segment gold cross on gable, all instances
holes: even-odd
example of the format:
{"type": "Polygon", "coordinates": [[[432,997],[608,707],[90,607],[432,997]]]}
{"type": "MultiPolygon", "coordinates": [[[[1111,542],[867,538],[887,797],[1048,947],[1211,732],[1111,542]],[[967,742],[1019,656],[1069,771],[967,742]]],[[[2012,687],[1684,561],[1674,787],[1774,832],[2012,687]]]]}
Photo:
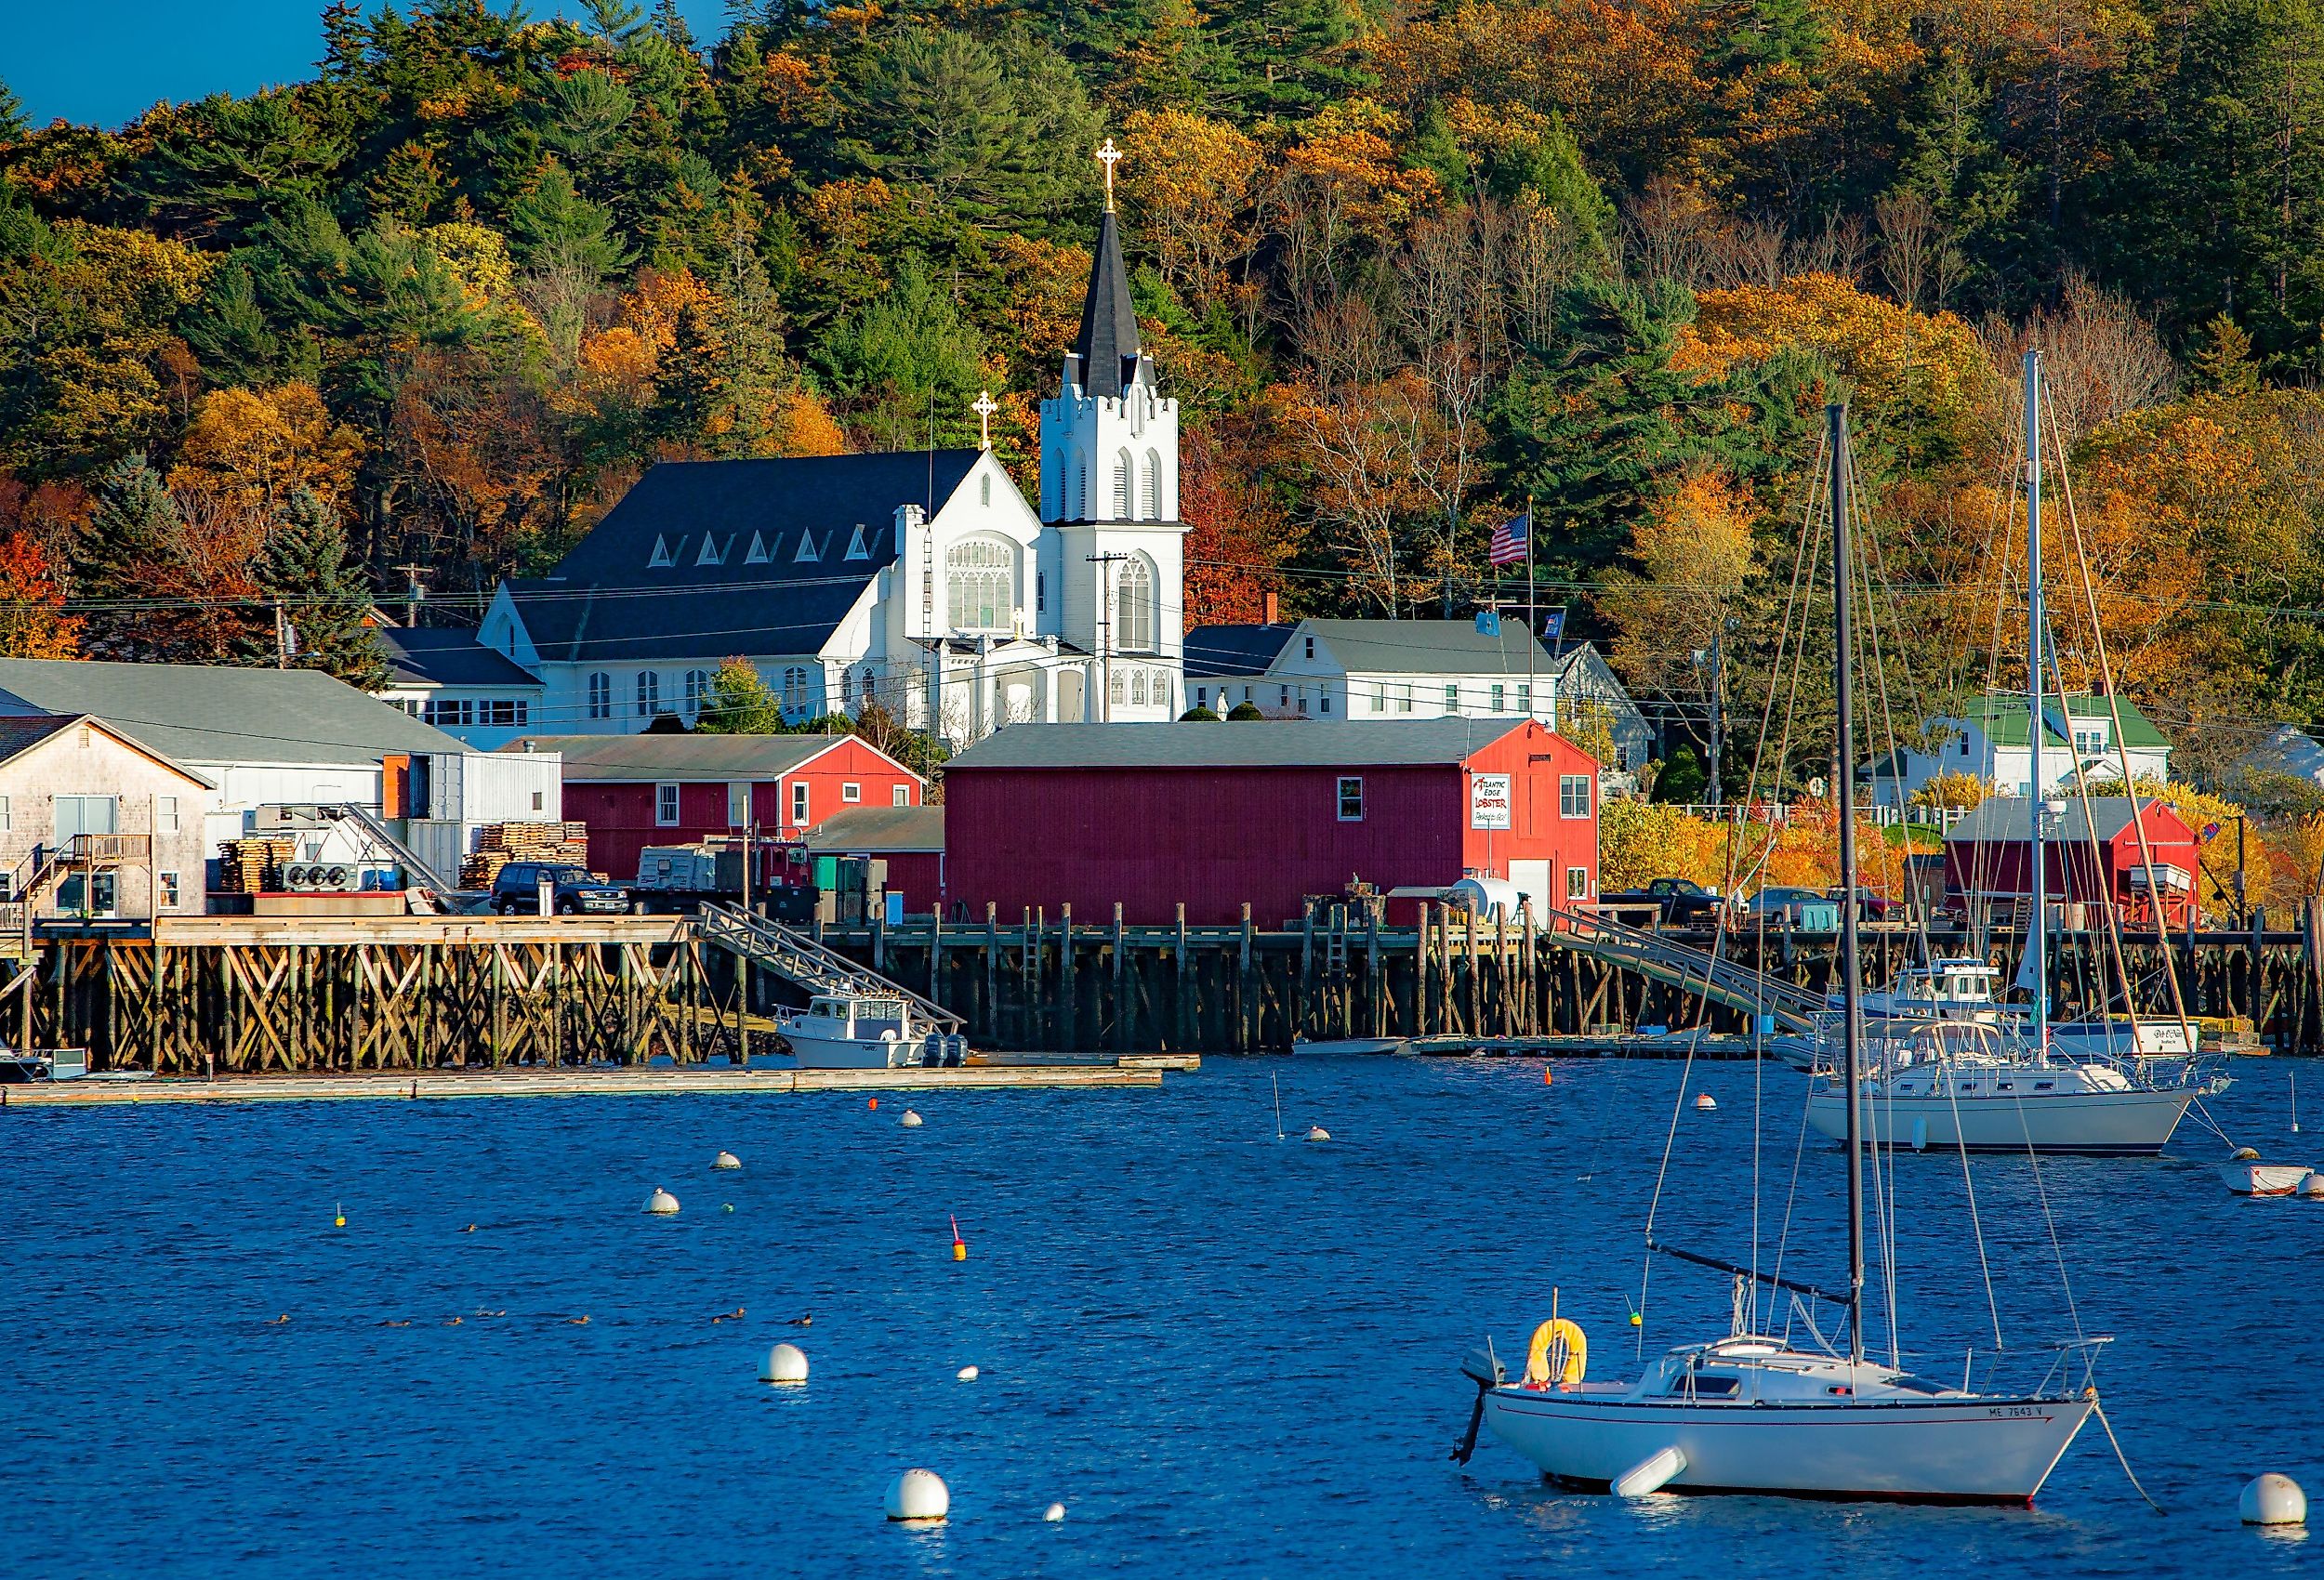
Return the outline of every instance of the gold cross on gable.
{"type": "Polygon", "coordinates": [[[1105,206],[1108,213],[1115,210],[1114,187],[1115,165],[1124,155],[1115,145],[1110,137],[1097,149],[1095,156],[1104,166],[1105,206]]]}
{"type": "Polygon", "coordinates": [[[988,390],[981,390],[978,400],[971,403],[971,409],[979,415],[981,427],[981,447],[987,450],[991,449],[990,418],[1001,409],[999,403],[995,401],[988,390]]]}

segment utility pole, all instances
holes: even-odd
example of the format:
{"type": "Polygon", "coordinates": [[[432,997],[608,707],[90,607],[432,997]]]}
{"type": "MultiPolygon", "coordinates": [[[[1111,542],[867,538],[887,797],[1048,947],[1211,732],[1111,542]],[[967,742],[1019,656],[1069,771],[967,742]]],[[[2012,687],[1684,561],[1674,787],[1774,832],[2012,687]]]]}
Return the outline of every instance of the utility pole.
{"type": "Polygon", "coordinates": [[[1104,721],[1111,721],[1111,665],[1110,620],[1113,566],[1131,560],[1130,554],[1117,552],[1102,552],[1086,557],[1089,562],[1097,566],[1098,592],[1101,716],[1104,721]]]}
{"type": "Polygon", "coordinates": [[[416,626],[418,606],[425,600],[426,591],[422,577],[428,567],[415,563],[403,563],[392,568],[406,574],[406,625],[416,626]]]}
{"type": "Polygon", "coordinates": [[[286,633],[286,617],[282,600],[278,599],[273,606],[274,630],[278,670],[288,668],[288,642],[286,633]]]}

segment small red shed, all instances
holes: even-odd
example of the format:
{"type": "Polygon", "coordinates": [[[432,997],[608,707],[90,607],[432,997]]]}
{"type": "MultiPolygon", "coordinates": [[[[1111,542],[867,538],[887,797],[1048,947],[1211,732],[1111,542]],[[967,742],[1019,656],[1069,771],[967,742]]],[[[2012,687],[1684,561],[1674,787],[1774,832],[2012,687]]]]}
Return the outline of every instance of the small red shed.
{"type": "Polygon", "coordinates": [[[1233,924],[1247,901],[1261,928],[1300,916],[1304,896],[1339,893],[1354,878],[1379,887],[1446,887],[1472,873],[1505,877],[1540,904],[1592,899],[1597,891],[1597,762],[1535,721],[1454,718],[1408,721],[1012,725],[953,758],[945,770],[946,899],[979,917],[989,901],[1007,917],[1070,902],[1077,919],[1108,920],[1117,901],[1130,924],[1169,924],[1182,902],[1190,924],[1233,924]]]}
{"type": "MultiPolygon", "coordinates": [[[[2051,903],[2113,903],[2126,919],[2152,921],[2151,894],[2159,894],[2165,923],[2183,928],[2194,901],[2201,841],[2168,804],[2155,798],[2093,797],[2068,796],[2044,814],[2044,886],[2051,903]]],[[[1993,796],[1967,813],[1946,833],[1946,887],[1956,901],[1983,897],[2023,902],[2030,897],[2033,805],[2022,797],[1993,796]]]]}
{"type": "Polygon", "coordinates": [[[918,806],[924,801],[924,782],[904,766],[853,735],[640,734],[525,736],[500,750],[561,753],[564,817],[588,824],[589,865],[615,879],[634,879],[643,849],[745,833],[753,823],[767,840],[799,838],[827,817],[850,808],[918,806]]]}
{"type": "Polygon", "coordinates": [[[944,900],[944,807],[915,806],[846,808],[825,819],[808,834],[804,843],[811,855],[865,856],[887,862],[886,890],[901,896],[906,909],[925,914],[944,900]]]}

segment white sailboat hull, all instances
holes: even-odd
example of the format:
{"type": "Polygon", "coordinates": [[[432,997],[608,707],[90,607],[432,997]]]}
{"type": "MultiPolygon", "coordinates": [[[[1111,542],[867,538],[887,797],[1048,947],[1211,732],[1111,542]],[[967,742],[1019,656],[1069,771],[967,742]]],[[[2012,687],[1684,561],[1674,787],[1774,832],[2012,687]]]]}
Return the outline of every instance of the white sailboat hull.
{"type": "MultiPolygon", "coordinates": [[[[2197,1094],[2189,1086],[2157,1090],[1902,1097],[1887,1097],[1868,1090],[1862,1100],[1862,1134],[1875,1146],[1997,1152],[2026,1152],[2113,1155],[2149,1155],[2160,1152],[2197,1094]]],[[[1816,1091],[1807,1099],[1807,1119],[1820,1135],[1844,1140],[1846,1100],[1835,1092],[1816,1091]]]]}
{"type": "Polygon", "coordinates": [[[1494,1435],[1557,1481],[1602,1488],[1666,1448],[1677,1447],[1685,1463],[1665,1490],[1948,1502],[2029,1503],[2093,1408],[2088,1400],[2003,1399],[1817,1404],[1685,1403],[1609,1399],[1505,1387],[1486,1393],[1484,1422],[1494,1435]]]}

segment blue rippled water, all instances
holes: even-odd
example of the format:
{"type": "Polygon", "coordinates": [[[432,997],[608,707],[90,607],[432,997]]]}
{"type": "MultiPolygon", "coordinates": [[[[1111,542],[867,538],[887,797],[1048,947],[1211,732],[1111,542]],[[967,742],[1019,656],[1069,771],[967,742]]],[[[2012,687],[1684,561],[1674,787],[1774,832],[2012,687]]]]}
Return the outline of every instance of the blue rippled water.
{"type": "MultiPolygon", "coordinates": [[[[1536,1062],[1217,1060],[1157,1092],[922,1094],[923,1128],[899,1127],[903,1099],[680,1097],[7,1112],[0,1120],[10,1200],[0,1246],[0,1318],[12,1343],[0,1385],[0,1575],[765,1576],[1798,1574],[2283,1575],[2324,1573],[2324,1538],[2263,1537],[2236,1523],[2236,1492],[2258,1469],[2282,1468],[2324,1494],[2324,1204],[2232,1200],[2208,1168],[2217,1144],[2189,1128],[2175,1160],[2050,1163],[2042,1171],[2085,1328],[2121,1335],[2100,1376],[2131,1459],[2170,1516],[2140,1504],[2094,1429],[2076,1445],[2033,1511],[1813,1505],[1751,1498],[1611,1499],[1557,1494],[1489,1439],[1465,1472],[1446,1461],[1472,1397],[1456,1361],[1486,1331],[1515,1351],[1557,1286],[1592,1339],[1591,1376],[1628,1370],[1640,1226],[1678,1075],[1670,1065],[1536,1062]],[[934,1532],[885,1525],[884,1485],[915,1463],[948,1479],[954,1518],[934,1532]],[[759,1384],[759,1358],[780,1337],[802,1343],[814,1371],[803,1390],[759,1384]],[[1276,1141],[1269,1074],[1281,1076],[1287,1124],[1328,1126],[1330,1144],[1276,1141]],[[656,1183],[683,1201],[672,1220],[640,1214],[656,1183]],[[955,1264],[946,1217],[957,1212],[971,1255],[955,1264]],[[709,1170],[720,1147],[742,1155],[741,1174],[709,1170]]],[[[1992,1336],[1955,1158],[1925,1155],[1895,1166],[1903,1348],[1928,1371],[1950,1376],[1992,1336]]],[[[1752,1194],[1752,1071],[1729,1064],[1697,1073],[1721,1111],[1681,1114],[1662,1225],[1675,1242],[1730,1256],[1748,1251],[1752,1194]]],[[[2027,1165],[1974,1164],[2004,1337],[2024,1368],[2072,1326],[2027,1165]]],[[[1811,1144],[1798,1178],[1789,1271],[1836,1272],[1839,1156],[1811,1144]]],[[[1667,1265],[1657,1270],[1644,1335],[1656,1346],[1724,1331],[1724,1282],[1667,1265]]],[[[1798,1078],[1770,1071],[1761,1167],[1765,1232],[1776,1231],[1798,1144],[1798,1078]]],[[[2217,1112],[2231,1130],[2288,1152],[2285,1064],[2249,1063],[2217,1112]]]]}

